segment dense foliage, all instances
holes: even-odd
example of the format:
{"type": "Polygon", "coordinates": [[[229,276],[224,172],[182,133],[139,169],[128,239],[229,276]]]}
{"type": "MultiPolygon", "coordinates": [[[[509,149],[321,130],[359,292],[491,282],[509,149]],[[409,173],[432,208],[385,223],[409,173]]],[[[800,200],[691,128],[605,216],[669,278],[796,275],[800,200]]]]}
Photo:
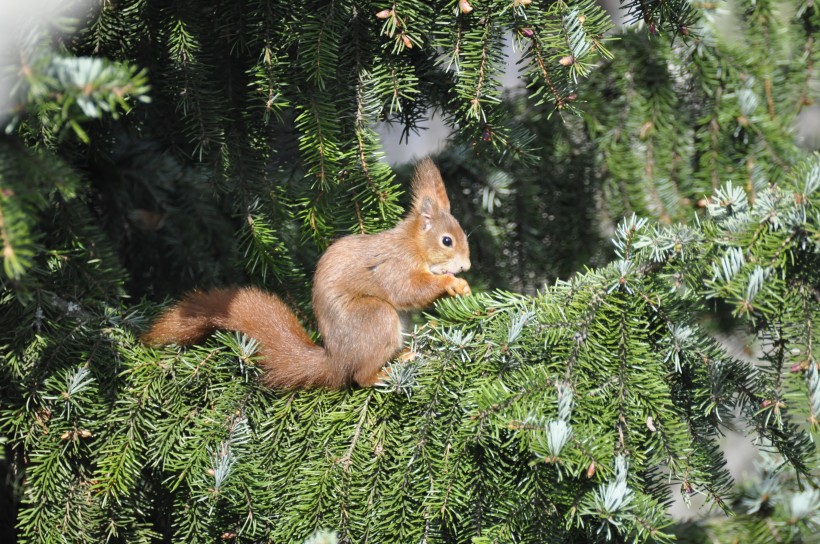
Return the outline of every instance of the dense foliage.
{"type": "Polygon", "coordinates": [[[309,2],[128,0],[76,10],[72,31],[55,37],[26,29],[2,76],[14,80],[14,107],[4,114],[0,151],[0,358],[0,432],[6,447],[5,492],[19,541],[302,541],[327,528],[342,542],[596,542],[632,540],[807,542],[820,528],[817,439],[820,413],[820,160],[794,144],[793,121],[818,95],[820,6],[812,2],[625,2],[622,11],[636,24],[614,35],[609,15],[593,2],[484,1],[371,3],[354,0],[309,2]],[[282,295],[310,328],[309,279],[319,253],[338,235],[387,228],[400,216],[403,182],[384,161],[378,127],[383,121],[418,130],[434,109],[454,128],[451,145],[438,159],[473,249],[475,296],[441,301],[411,336],[415,360],[391,365],[389,378],[376,389],[274,392],[258,384],[254,340],[226,332],[194,348],[148,349],[136,339],[165,298],[196,286],[254,282],[282,295]],[[769,456],[758,481],[735,489],[716,438],[739,420],[769,456]],[[666,510],[673,496],[697,494],[738,517],[725,524],[723,513],[674,528],[666,510]],[[746,333],[760,355],[753,365],[733,356],[710,335],[715,313],[746,333]],[[499,85],[513,50],[520,54],[521,88],[507,92],[499,85]]]}

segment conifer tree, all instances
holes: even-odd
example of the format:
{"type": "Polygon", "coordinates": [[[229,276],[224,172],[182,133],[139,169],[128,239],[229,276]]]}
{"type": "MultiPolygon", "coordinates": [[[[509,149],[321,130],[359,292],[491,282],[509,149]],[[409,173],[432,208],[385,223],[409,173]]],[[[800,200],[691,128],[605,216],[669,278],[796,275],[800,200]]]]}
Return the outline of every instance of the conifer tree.
{"type": "Polygon", "coordinates": [[[681,0],[622,2],[630,26],[616,31],[608,14],[591,0],[313,1],[298,6],[280,1],[125,0],[78,7],[68,32],[24,31],[2,74],[14,82],[14,108],[3,114],[0,142],[0,432],[5,450],[5,498],[17,542],[552,542],[691,541],[809,542],[820,528],[817,434],[820,429],[820,158],[796,145],[793,120],[818,97],[820,7],[814,1],[693,3],[681,0]],[[319,255],[336,236],[389,229],[403,212],[405,182],[384,160],[379,124],[396,123],[408,134],[422,129],[434,110],[454,129],[449,147],[437,158],[473,250],[475,296],[441,300],[408,337],[415,360],[392,363],[383,384],[368,389],[275,391],[259,384],[255,340],[226,331],[195,347],[147,348],[137,338],[167,299],[192,288],[235,283],[260,285],[283,296],[311,331],[310,276],[319,255]],[[735,488],[717,440],[725,429],[741,424],[766,455],[758,480],[735,488]],[[674,527],[666,509],[674,496],[704,495],[719,514],[674,527]],[[735,358],[711,333],[715,322],[742,330],[761,353],[754,364],[735,358]],[[500,83],[513,51],[520,56],[521,88],[506,92],[500,83]]]}

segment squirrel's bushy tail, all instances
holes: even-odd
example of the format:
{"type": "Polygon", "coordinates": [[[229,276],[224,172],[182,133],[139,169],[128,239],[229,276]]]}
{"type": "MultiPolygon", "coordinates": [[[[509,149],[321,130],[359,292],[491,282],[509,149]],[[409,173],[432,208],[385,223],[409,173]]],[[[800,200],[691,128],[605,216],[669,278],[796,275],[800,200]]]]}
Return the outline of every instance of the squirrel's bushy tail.
{"type": "Polygon", "coordinates": [[[232,330],[241,332],[257,340],[260,344],[260,361],[266,372],[263,379],[269,386],[285,388],[320,386],[335,388],[343,386],[346,380],[327,362],[326,351],[311,340],[291,310],[275,295],[253,288],[234,288],[206,291],[195,291],[187,295],[178,303],[164,312],[142,339],[146,343],[152,345],[163,345],[173,343],[184,345],[195,343],[216,330],[232,330]]]}

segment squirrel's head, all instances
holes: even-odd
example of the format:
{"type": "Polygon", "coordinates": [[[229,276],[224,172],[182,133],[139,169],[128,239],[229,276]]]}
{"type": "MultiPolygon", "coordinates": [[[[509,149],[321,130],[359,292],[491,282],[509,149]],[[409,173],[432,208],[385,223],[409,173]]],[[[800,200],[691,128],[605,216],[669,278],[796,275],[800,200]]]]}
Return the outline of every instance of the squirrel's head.
{"type": "Polygon", "coordinates": [[[412,185],[413,200],[411,216],[420,250],[430,271],[435,274],[457,274],[470,269],[469,249],[466,236],[457,220],[450,213],[450,203],[439,170],[429,158],[417,164],[412,185]]]}

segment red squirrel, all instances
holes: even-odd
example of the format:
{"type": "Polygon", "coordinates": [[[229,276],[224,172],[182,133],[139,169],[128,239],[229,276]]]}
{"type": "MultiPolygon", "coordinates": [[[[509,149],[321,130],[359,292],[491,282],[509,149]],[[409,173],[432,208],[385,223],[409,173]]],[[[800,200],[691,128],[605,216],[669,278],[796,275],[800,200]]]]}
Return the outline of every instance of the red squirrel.
{"type": "Polygon", "coordinates": [[[469,283],[454,275],[470,269],[467,238],[458,222],[450,213],[450,205],[440,173],[431,160],[427,159],[417,165],[412,184],[412,210],[394,228],[375,234],[350,235],[333,242],[318,262],[312,293],[313,307],[324,347],[313,342],[290,309],[276,295],[248,287],[193,291],[161,315],[142,339],[149,345],[196,343],[218,328],[239,331],[259,341],[260,363],[264,370],[263,382],[272,387],[289,389],[307,387],[344,388],[354,381],[361,386],[372,386],[379,378],[381,367],[402,348],[402,326],[399,312],[424,308],[443,295],[470,295],[469,283]]]}

